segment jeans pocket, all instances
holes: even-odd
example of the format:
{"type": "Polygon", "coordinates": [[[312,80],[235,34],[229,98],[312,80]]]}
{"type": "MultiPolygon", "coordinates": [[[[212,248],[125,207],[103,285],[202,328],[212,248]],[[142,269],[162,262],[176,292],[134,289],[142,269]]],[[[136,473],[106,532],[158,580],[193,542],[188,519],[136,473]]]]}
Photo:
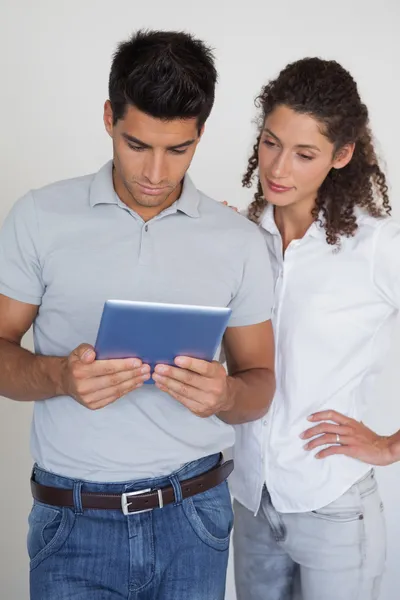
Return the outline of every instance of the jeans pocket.
{"type": "Polygon", "coordinates": [[[315,510],[310,513],[317,518],[328,521],[340,523],[344,523],[351,522],[363,519],[363,513],[360,511],[355,509],[353,510],[332,511],[326,508],[315,510]]]}
{"type": "Polygon", "coordinates": [[[35,568],[44,560],[58,551],[67,540],[71,532],[75,522],[75,514],[71,509],[51,506],[40,503],[35,501],[31,510],[28,521],[29,528],[27,542],[28,553],[30,558],[30,567],[32,571],[35,568]]]}
{"type": "Polygon", "coordinates": [[[223,483],[207,491],[186,499],[182,503],[182,508],[193,530],[200,540],[215,550],[223,551],[227,550],[229,546],[230,536],[233,525],[233,513],[232,504],[227,482],[223,483]]]}
{"type": "Polygon", "coordinates": [[[310,514],[317,518],[332,522],[341,523],[351,523],[351,522],[363,519],[363,505],[357,484],[355,484],[334,501],[327,505],[311,512],[310,514]]]}

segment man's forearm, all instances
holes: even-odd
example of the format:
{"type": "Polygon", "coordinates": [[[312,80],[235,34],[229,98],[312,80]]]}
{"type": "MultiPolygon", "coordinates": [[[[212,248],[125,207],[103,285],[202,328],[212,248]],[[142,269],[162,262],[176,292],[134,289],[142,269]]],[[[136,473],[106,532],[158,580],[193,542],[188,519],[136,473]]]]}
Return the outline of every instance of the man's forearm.
{"type": "Polygon", "coordinates": [[[0,395],[19,401],[34,401],[47,399],[61,394],[61,384],[63,363],[64,359],[56,357],[49,357],[36,355],[14,343],[0,338],[0,395]]]}
{"type": "Polygon", "coordinates": [[[240,424],[256,420],[260,418],[266,414],[271,404],[275,391],[275,377],[273,372],[268,369],[250,369],[250,370],[242,372],[228,378],[228,391],[231,408],[225,411],[221,411],[217,416],[223,421],[231,425],[240,424]]]}

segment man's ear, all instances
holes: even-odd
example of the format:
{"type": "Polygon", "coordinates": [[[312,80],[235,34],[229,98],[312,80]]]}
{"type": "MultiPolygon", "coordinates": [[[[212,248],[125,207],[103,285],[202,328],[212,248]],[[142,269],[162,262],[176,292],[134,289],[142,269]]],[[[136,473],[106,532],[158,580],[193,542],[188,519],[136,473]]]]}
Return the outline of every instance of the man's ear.
{"type": "Polygon", "coordinates": [[[205,129],[205,125],[204,123],[199,132],[198,141],[198,143],[201,139],[204,133],[205,129]]]}
{"type": "Polygon", "coordinates": [[[103,119],[105,128],[109,135],[112,137],[113,129],[113,112],[110,101],[108,100],[107,99],[104,105],[104,110],[103,119]]]}

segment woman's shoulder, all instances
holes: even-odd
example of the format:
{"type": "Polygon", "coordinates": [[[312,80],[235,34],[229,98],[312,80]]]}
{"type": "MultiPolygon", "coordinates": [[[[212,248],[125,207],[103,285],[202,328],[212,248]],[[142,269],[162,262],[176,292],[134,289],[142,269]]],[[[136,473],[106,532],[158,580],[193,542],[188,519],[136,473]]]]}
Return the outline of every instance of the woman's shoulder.
{"type": "Polygon", "coordinates": [[[400,261],[400,222],[390,215],[386,215],[378,217],[371,215],[366,211],[359,211],[357,218],[357,223],[358,227],[354,237],[354,248],[358,248],[364,254],[377,266],[384,266],[388,261],[393,262],[393,260],[400,261]]]}
{"type": "Polygon", "coordinates": [[[381,237],[390,236],[400,231],[400,223],[391,215],[387,214],[380,216],[374,216],[364,209],[356,207],[355,214],[357,220],[358,232],[373,236],[378,235],[381,237]]]}

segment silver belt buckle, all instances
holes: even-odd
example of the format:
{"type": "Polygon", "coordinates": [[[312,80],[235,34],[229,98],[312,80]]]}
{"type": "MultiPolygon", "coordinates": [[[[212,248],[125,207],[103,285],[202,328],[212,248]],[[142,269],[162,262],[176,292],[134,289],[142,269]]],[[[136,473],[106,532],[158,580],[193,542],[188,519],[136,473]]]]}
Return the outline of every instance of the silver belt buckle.
{"type": "MultiPolygon", "coordinates": [[[[151,488],[146,489],[130,492],[123,493],[121,496],[121,506],[123,514],[127,516],[135,514],[139,514],[152,511],[154,508],[145,509],[136,511],[129,512],[128,508],[132,503],[128,501],[131,496],[135,496],[147,493],[153,491],[151,488]]],[[[162,508],[164,504],[163,502],[162,489],[157,489],[158,498],[159,504],[159,508],[162,508]]]]}

